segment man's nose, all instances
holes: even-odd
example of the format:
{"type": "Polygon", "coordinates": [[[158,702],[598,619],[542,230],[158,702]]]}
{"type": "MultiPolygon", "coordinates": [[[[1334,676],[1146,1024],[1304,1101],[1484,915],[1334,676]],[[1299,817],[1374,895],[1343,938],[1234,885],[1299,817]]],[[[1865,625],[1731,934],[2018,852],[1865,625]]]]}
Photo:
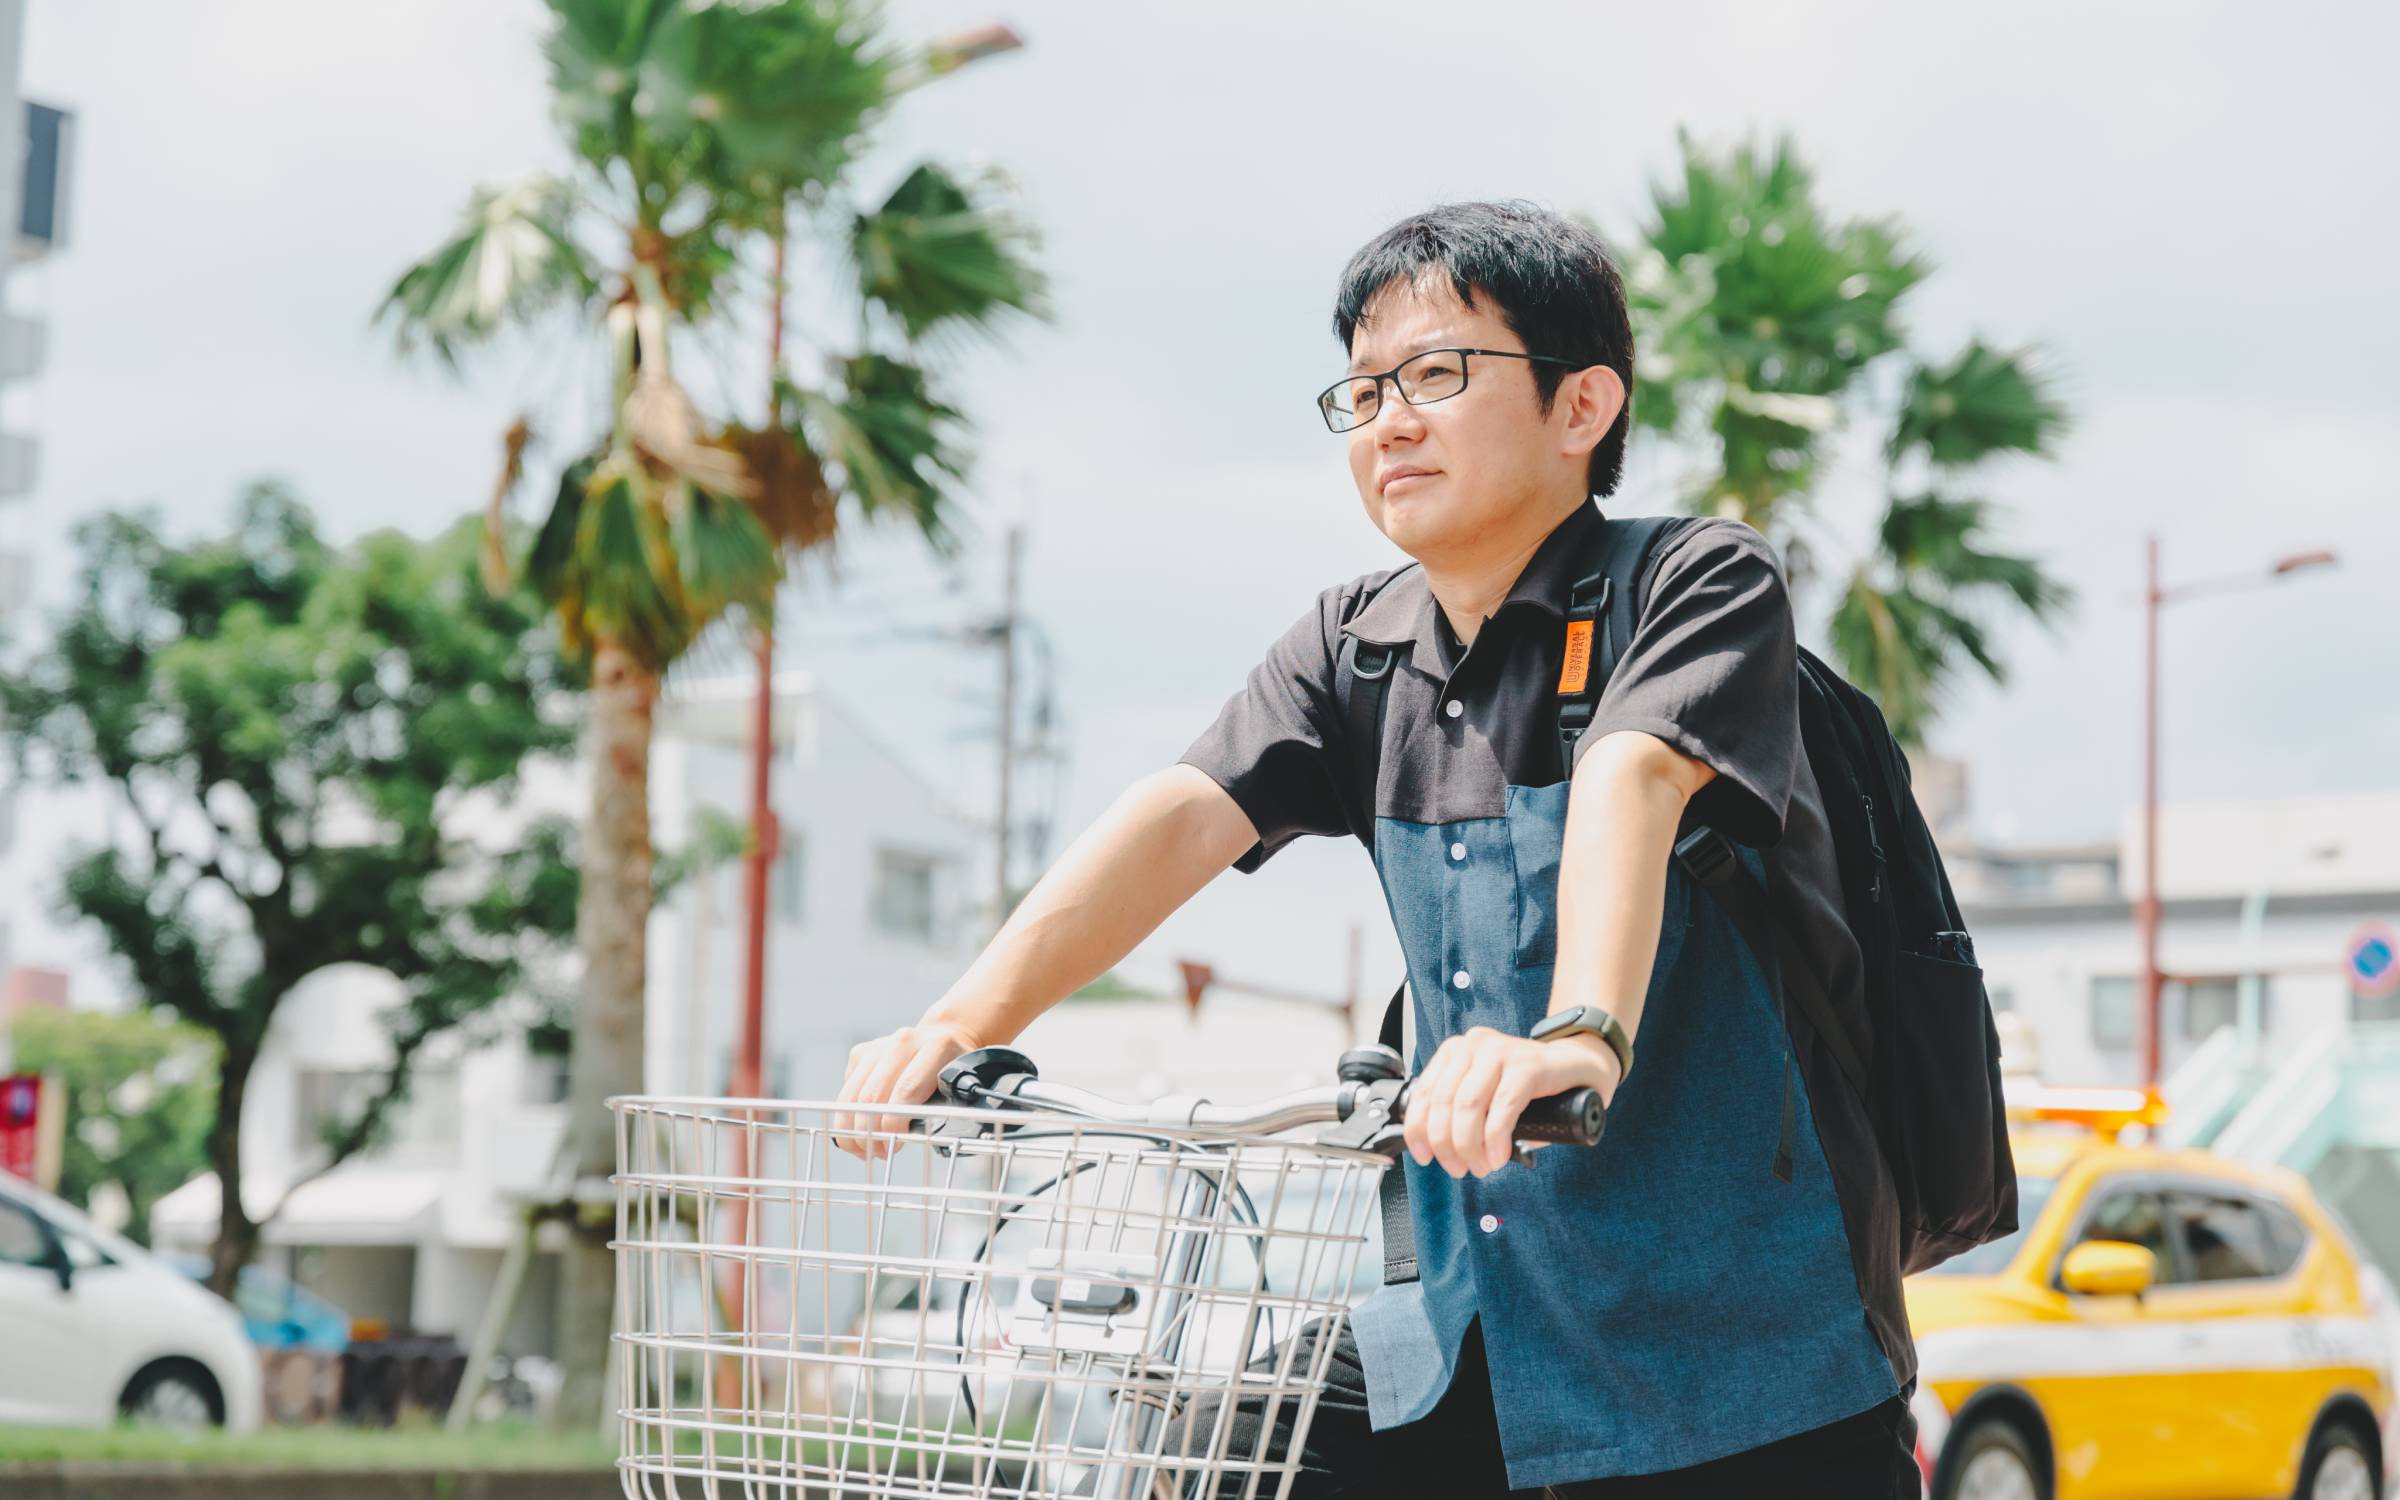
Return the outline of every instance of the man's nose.
{"type": "Polygon", "coordinates": [[[1412,438],[1424,432],[1422,420],[1416,408],[1401,397],[1395,387],[1387,382],[1379,394],[1378,407],[1369,424],[1379,443],[1387,441],[1387,435],[1412,438]]]}

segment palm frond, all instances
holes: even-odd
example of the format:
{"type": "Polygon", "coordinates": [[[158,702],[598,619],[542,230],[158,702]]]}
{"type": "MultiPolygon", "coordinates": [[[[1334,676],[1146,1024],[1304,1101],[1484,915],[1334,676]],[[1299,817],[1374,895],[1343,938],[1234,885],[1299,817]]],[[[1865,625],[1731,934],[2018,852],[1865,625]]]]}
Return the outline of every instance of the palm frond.
{"type": "Polygon", "coordinates": [[[683,613],[688,619],[705,622],[716,618],[731,604],[756,609],[770,603],[783,573],[774,542],[750,507],[734,499],[710,493],[679,480],[671,486],[666,507],[683,613]]]}
{"type": "Polygon", "coordinates": [[[2038,369],[2030,352],[1997,350],[1973,340],[1947,365],[1918,365],[1911,373],[1886,451],[1893,461],[1918,452],[1937,468],[1960,468],[2008,451],[2047,458],[2068,425],[2068,414],[2049,377],[2038,369]]]}
{"type": "Polygon", "coordinates": [[[799,440],[826,465],[836,492],[851,499],[869,518],[895,512],[907,516],[938,550],[954,542],[955,486],[965,478],[967,460],[961,444],[967,425],[961,413],[932,396],[925,372],[912,363],[869,352],[843,361],[840,395],[785,385],[786,408],[796,414],[799,440]]]}
{"type": "Polygon", "coordinates": [[[1983,539],[1991,508],[1980,500],[1923,495],[1893,498],[1877,531],[1878,552],[1855,570],[1829,622],[1829,638],[1842,668],[1873,694],[1904,743],[1917,743],[1945,703],[1959,664],[1970,663],[1996,684],[2007,681],[2007,670],[1991,636],[1991,620],[2003,599],[2043,624],[2055,624],[2072,601],[2071,590],[2030,558],[1993,550],[1983,539]]]}
{"type": "Polygon", "coordinates": [[[635,108],[659,155],[677,159],[711,185],[747,190],[761,210],[838,177],[856,156],[866,128],[895,94],[890,77],[900,58],[897,50],[877,44],[871,10],[846,0],[803,5],[678,5],[667,7],[640,58],[635,108]]]}
{"type": "Polygon", "coordinates": [[[662,20],[674,8],[670,0],[548,0],[553,19],[544,50],[550,64],[553,111],[581,157],[602,171],[633,152],[636,125],[634,103],[640,65],[662,20]]]}
{"type": "Polygon", "coordinates": [[[1993,511],[1987,501],[1925,494],[1893,498],[1878,529],[1879,546],[1898,576],[1930,597],[1951,598],[1995,591],[2004,593],[2035,619],[2049,624],[2073,604],[2073,589],[2048,574],[2035,559],[1991,549],[1983,538],[1993,511]]]}
{"type": "Polygon", "coordinates": [[[791,429],[755,429],[737,426],[726,429],[725,440],[740,454],[757,487],[750,506],[777,547],[796,554],[832,541],[837,525],[837,504],[819,460],[791,429]]]}
{"type": "Polygon", "coordinates": [[[1007,314],[1047,316],[1046,289],[1030,258],[1038,243],[1031,229],[1003,206],[1006,181],[993,172],[969,186],[935,164],[922,162],[909,173],[879,207],[855,217],[849,242],[862,296],[891,315],[912,343],[946,324],[989,335],[1007,314]]]}
{"type": "Polygon", "coordinates": [[[1904,745],[1918,745],[1932,716],[1937,681],[1944,668],[1938,645],[1923,636],[1919,614],[1909,597],[1880,588],[1863,567],[1855,571],[1828,623],[1828,637],[1837,665],[1853,681],[1869,689],[1895,735],[1904,745]]]}
{"type": "Polygon", "coordinates": [[[572,189],[555,179],[540,178],[506,189],[477,191],[452,236],[402,273],[376,313],[377,321],[394,324],[403,352],[425,346],[453,367],[460,352],[510,326],[529,322],[557,308],[585,305],[596,293],[600,281],[593,262],[573,237],[572,223],[577,201],[572,189]]]}

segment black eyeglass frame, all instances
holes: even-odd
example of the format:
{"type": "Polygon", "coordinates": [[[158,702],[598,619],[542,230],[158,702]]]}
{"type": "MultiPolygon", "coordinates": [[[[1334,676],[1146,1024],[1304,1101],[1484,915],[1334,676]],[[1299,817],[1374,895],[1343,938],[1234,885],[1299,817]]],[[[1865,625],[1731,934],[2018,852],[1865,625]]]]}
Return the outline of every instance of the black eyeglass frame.
{"type": "Polygon", "coordinates": [[[1336,412],[1329,402],[1335,392],[1362,378],[1371,378],[1375,383],[1377,410],[1380,414],[1382,383],[1388,379],[1401,400],[1412,406],[1436,404],[1462,394],[1471,382],[1471,371],[1464,355],[1512,358],[1534,363],[1549,363],[1572,369],[1587,368],[1571,360],[1516,351],[1451,346],[1418,351],[1388,370],[1371,376],[1362,372],[1342,377],[1319,393],[1316,404],[1329,429],[1337,434],[1353,430],[1374,420],[1372,416],[1345,426],[1334,426],[1336,412]],[[1424,402],[1411,400],[1397,379],[1398,370],[1420,359],[1439,353],[1452,353],[1462,356],[1460,363],[1461,382],[1458,389],[1424,402]]]}

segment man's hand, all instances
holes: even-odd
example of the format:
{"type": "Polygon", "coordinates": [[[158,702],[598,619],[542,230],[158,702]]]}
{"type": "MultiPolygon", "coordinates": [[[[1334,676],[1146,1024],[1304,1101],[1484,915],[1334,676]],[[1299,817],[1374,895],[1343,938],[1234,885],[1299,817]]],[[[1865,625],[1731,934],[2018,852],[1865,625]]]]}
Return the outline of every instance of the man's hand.
{"type": "Polygon", "coordinates": [[[1436,1160],[1454,1177],[1486,1176],[1511,1160],[1516,1124],[1528,1102],[1586,1086],[1599,1090],[1604,1104],[1612,1103],[1620,1078],[1616,1055],[1599,1037],[1588,1034],[1539,1042],[1480,1026],[1443,1041],[1422,1073],[1411,1083],[1403,1138],[1409,1153],[1420,1166],[1436,1160]]]}
{"type": "MultiPolygon", "coordinates": [[[[853,1047],[837,1102],[864,1105],[917,1105],[931,1098],[941,1069],[954,1059],[984,1044],[955,1023],[921,1022],[853,1047]]],[[[861,1110],[835,1112],[829,1125],[836,1148],[865,1161],[890,1156],[892,1143],[854,1132],[898,1132],[906,1129],[909,1117],[861,1110]]]]}

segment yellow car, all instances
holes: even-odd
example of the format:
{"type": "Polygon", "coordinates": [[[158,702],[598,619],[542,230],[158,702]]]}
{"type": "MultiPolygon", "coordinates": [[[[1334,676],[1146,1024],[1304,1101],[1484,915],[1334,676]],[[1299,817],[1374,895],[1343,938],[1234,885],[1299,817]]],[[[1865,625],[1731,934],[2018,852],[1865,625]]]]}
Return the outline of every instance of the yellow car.
{"type": "Polygon", "coordinates": [[[2249,1168],[2205,1153],[2116,1144],[2123,1126],[2163,1118],[2154,1099],[2119,1091],[2044,1091],[2012,1136],[2020,1185],[2020,1231],[1909,1280],[1906,1298],[1919,1352],[1919,1458],[1935,1500],[2213,1500],[2294,1495],[2306,1500],[2382,1500],[2385,1458],[2395,1440],[2394,1346],[2400,1319],[2390,1282],[2361,1257],[2297,1174],[2249,1168]]]}

